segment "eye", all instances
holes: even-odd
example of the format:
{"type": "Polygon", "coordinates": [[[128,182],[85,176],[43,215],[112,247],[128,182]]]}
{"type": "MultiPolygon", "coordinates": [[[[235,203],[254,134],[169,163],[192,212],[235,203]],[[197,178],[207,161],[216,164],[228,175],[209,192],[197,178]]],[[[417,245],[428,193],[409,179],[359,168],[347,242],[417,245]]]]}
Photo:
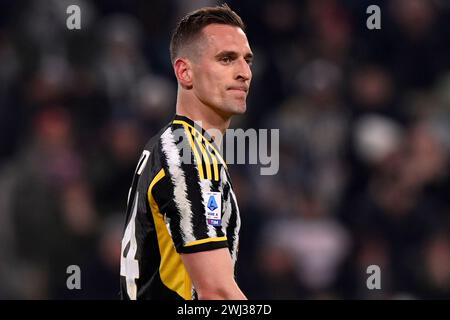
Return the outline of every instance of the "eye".
{"type": "Polygon", "coordinates": [[[253,61],[250,59],[246,59],[247,64],[250,66],[252,66],[253,61]]]}
{"type": "Polygon", "coordinates": [[[221,58],[221,62],[225,63],[223,64],[227,64],[231,63],[232,59],[230,58],[232,57],[226,56],[221,58]]]}

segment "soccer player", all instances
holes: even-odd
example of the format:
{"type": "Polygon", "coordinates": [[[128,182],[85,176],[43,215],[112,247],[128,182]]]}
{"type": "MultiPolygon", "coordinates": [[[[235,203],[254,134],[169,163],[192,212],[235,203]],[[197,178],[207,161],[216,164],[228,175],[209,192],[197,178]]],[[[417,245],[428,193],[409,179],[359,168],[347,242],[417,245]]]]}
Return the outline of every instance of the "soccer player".
{"type": "Polygon", "coordinates": [[[246,112],[246,99],[252,75],[251,69],[252,55],[241,18],[226,5],[214,7],[206,7],[187,14],[178,24],[172,36],[170,47],[171,60],[178,84],[175,118],[147,143],[136,168],[128,198],[126,225],[122,242],[121,263],[121,294],[123,299],[247,299],[235,281],[235,271],[241,222],[236,198],[226,164],[220,153],[216,142],[229,126],[231,117],[246,112]]]}

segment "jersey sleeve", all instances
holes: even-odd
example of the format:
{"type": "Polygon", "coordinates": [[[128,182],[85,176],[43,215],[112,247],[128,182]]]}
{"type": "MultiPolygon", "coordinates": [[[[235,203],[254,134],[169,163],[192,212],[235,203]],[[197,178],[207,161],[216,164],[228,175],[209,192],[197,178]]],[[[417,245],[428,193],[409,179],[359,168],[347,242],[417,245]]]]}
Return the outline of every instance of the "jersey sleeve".
{"type": "Polygon", "coordinates": [[[220,165],[206,149],[201,140],[182,128],[177,133],[170,127],[161,137],[160,151],[162,168],[166,174],[153,191],[160,204],[160,210],[178,253],[190,253],[227,247],[228,243],[222,219],[223,211],[223,198],[220,177],[215,175],[216,171],[220,172],[220,165]]]}

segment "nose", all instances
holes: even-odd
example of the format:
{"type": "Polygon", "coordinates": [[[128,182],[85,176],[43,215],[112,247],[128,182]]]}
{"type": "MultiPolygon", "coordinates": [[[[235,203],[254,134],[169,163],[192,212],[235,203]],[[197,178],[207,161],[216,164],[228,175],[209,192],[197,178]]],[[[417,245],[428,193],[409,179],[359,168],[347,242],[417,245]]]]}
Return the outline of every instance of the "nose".
{"type": "Polygon", "coordinates": [[[238,60],[241,62],[237,64],[237,68],[236,79],[239,80],[243,81],[247,81],[251,80],[252,76],[252,72],[250,67],[246,60],[243,58],[238,60]]]}

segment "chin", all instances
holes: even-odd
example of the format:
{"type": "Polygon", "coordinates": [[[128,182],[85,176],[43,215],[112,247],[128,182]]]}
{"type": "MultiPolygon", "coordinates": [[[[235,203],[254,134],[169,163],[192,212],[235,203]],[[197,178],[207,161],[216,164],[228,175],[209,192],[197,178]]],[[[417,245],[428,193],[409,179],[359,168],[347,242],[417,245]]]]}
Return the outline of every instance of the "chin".
{"type": "Polygon", "coordinates": [[[242,103],[227,104],[229,105],[222,106],[222,108],[217,108],[222,111],[221,112],[221,113],[230,117],[236,115],[241,115],[245,113],[247,108],[245,101],[244,103],[240,102],[242,103]]]}
{"type": "Polygon", "coordinates": [[[230,108],[228,114],[229,112],[230,116],[236,115],[240,115],[245,114],[246,110],[246,106],[245,105],[243,106],[235,106],[234,108],[230,108]]]}
{"type": "Polygon", "coordinates": [[[244,114],[246,112],[247,106],[245,102],[241,102],[241,103],[236,104],[232,106],[233,107],[229,109],[231,110],[233,114],[237,115],[244,114]]]}
{"type": "Polygon", "coordinates": [[[236,113],[237,114],[245,114],[247,108],[245,104],[244,106],[239,107],[236,113]]]}

